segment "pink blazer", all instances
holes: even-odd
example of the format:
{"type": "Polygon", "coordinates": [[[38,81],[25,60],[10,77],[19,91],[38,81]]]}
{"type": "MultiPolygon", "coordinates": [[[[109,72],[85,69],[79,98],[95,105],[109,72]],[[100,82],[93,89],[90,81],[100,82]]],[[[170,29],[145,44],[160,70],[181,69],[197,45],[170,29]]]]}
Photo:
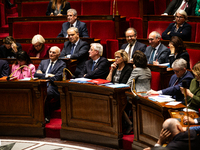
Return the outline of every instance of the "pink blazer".
{"type": "MultiPolygon", "coordinates": [[[[17,70],[13,75],[14,76],[16,76],[18,80],[19,79],[30,78],[31,77],[30,73],[30,69],[31,69],[32,75],[32,77],[34,77],[35,71],[35,66],[33,64],[29,64],[28,67],[30,68],[25,67],[22,69],[17,70]]],[[[20,67],[18,63],[17,65],[14,64],[13,63],[11,72],[13,73],[16,69],[20,67]]]]}

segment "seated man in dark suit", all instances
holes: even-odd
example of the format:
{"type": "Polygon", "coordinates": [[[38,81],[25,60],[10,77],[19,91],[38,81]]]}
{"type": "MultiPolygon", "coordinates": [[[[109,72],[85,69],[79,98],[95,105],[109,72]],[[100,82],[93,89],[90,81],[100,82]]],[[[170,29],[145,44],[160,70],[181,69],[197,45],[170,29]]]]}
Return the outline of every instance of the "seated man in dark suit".
{"type": "MultiPolygon", "coordinates": [[[[191,146],[191,150],[199,150],[200,148],[200,143],[199,145],[200,137],[195,130],[190,130],[190,139],[188,136],[188,131],[184,131],[183,127],[182,126],[178,120],[174,118],[170,118],[166,120],[165,120],[163,124],[163,128],[160,133],[160,136],[155,146],[161,146],[167,142],[169,142],[166,147],[170,150],[189,150],[189,138],[190,140],[191,146]]],[[[143,150],[151,150],[151,148],[146,148],[143,150]]]]}
{"type": "Polygon", "coordinates": [[[73,27],[72,27],[67,30],[67,32],[69,37],[69,41],[65,41],[63,49],[60,55],[60,58],[66,58],[73,59],[77,59],[78,61],[74,75],[75,75],[77,78],[84,66],[85,61],[88,59],[88,55],[89,45],[87,42],[83,41],[79,38],[79,33],[77,28],[73,27]]]}
{"type": "Polygon", "coordinates": [[[172,0],[165,11],[164,10],[164,14],[161,15],[176,15],[174,14],[178,11],[176,10],[185,10],[188,15],[191,16],[195,16],[196,1],[198,0],[172,0]]]}
{"type": "Polygon", "coordinates": [[[154,31],[149,34],[149,38],[148,38],[150,46],[147,47],[145,53],[145,54],[147,58],[148,64],[155,64],[160,63],[158,64],[167,63],[168,61],[168,57],[170,53],[170,51],[167,47],[162,44],[160,40],[161,40],[161,37],[159,33],[155,31],[154,31]]]}
{"type": "Polygon", "coordinates": [[[1,60],[0,58],[0,78],[4,76],[9,76],[10,70],[8,62],[5,60],[1,60]]]}
{"type": "Polygon", "coordinates": [[[102,58],[103,50],[103,46],[101,44],[97,43],[92,43],[89,52],[89,56],[91,59],[86,61],[85,64],[84,68],[79,76],[79,77],[83,77],[93,79],[101,78],[102,79],[106,79],[107,76],[109,72],[109,63],[107,59],[103,57],[102,58]]]}
{"type": "Polygon", "coordinates": [[[69,9],[67,12],[67,18],[68,22],[63,23],[62,26],[61,32],[59,33],[57,37],[68,37],[67,31],[70,27],[74,27],[78,28],[79,32],[79,36],[82,37],[89,37],[88,35],[88,31],[85,23],[78,20],[77,19],[77,11],[74,9],[69,9]]]}
{"type": "Polygon", "coordinates": [[[133,28],[128,28],[125,33],[127,43],[123,44],[121,47],[121,49],[124,49],[127,53],[129,56],[129,60],[132,62],[133,55],[136,50],[141,50],[139,51],[145,52],[146,48],[146,45],[137,41],[137,31],[133,28]]]}
{"type": "Polygon", "coordinates": [[[54,81],[60,81],[62,80],[62,76],[63,70],[66,66],[65,62],[59,59],[58,58],[60,54],[60,48],[56,47],[58,46],[53,46],[49,51],[49,59],[42,60],[35,74],[34,73],[34,77],[36,77],[40,79],[47,79],[49,80],[47,84],[47,97],[45,103],[45,120],[47,124],[50,120],[50,101],[53,97],[59,104],[60,96],[60,95],[58,91],[58,87],[54,84],[54,81]]]}
{"type": "Polygon", "coordinates": [[[158,91],[151,90],[146,93],[149,94],[159,94],[170,95],[175,99],[178,101],[182,101],[182,103],[185,103],[184,99],[184,95],[181,92],[180,87],[182,87],[182,82],[184,79],[187,83],[187,85],[190,85],[191,80],[194,78],[191,72],[186,70],[187,66],[187,62],[183,59],[181,58],[176,60],[175,60],[172,65],[172,67],[175,73],[171,78],[169,83],[169,87],[165,89],[158,91]]]}

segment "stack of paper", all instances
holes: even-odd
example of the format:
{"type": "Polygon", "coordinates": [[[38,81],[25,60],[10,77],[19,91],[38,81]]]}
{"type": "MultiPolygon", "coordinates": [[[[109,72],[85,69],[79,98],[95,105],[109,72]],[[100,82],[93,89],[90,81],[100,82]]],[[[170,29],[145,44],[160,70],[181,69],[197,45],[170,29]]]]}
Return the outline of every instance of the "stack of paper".
{"type": "Polygon", "coordinates": [[[176,100],[170,97],[172,96],[166,95],[159,95],[157,96],[150,96],[147,98],[152,99],[155,101],[160,102],[171,102],[176,100]]]}

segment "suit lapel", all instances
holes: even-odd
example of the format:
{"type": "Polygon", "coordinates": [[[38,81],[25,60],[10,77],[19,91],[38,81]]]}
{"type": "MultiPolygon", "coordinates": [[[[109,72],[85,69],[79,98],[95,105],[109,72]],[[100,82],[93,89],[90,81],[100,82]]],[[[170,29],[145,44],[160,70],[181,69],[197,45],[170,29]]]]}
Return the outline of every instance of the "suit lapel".
{"type": "Polygon", "coordinates": [[[58,67],[60,63],[59,60],[57,60],[53,67],[51,72],[53,72],[51,73],[55,72],[56,68],[58,67]]]}
{"type": "Polygon", "coordinates": [[[50,58],[49,60],[48,58],[47,63],[44,63],[44,68],[43,70],[45,73],[50,62],[50,58]]]}
{"type": "Polygon", "coordinates": [[[74,52],[75,54],[76,52],[76,50],[77,52],[79,48],[80,50],[80,42],[81,42],[79,38],[79,41],[76,46],[74,52]]]}

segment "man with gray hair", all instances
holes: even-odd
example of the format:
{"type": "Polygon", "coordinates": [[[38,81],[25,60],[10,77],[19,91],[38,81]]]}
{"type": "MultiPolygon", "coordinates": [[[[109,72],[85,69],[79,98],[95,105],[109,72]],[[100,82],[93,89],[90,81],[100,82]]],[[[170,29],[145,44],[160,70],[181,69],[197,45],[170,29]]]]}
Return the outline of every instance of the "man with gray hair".
{"type": "Polygon", "coordinates": [[[74,9],[68,9],[67,14],[67,18],[68,22],[63,23],[62,26],[61,32],[59,33],[57,37],[68,37],[67,31],[70,27],[74,27],[78,28],[79,32],[79,36],[82,37],[89,37],[88,35],[88,31],[85,23],[78,20],[77,19],[77,11],[74,9]]]}
{"type": "Polygon", "coordinates": [[[91,43],[89,52],[89,56],[91,59],[86,61],[84,67],[84,68],[79,76],[79,77],[83,77],[93,79],[101,78],[102,79],[106,79],[107,76],[109,72],[109,63],[107,59],[103,57],[102,58],[103,50],[103,46],[101,44],[97,43],[91,43]]]}
{"type": "Polygon", "coordinates": [[[187,82],[187,85],[190,85],[191,80],[194,78],[190,71],[188,71],[186,70],[187,66],[187,62],[183,59],[182,58],[175,60],[172,65],[173,70],[175,74],[171,77],[169,84],[169,87],[165,89],[158,91],[151,90],[146,93],[149,94],[157,94],[170,95],[175,99],[178,101],[182,101],[183,105],[185,102],[184,100],[184,96],[181,92],[180,87],[182,87],[182,82],[183,80],[187,82]]]}
{"type": "Polygon", "coordinates": [[[58,59],[60,54],[60,48],[56,46],[54,46],[50,48],[49,53],[49,59],[46,59],[42,60],[37,70],[34,75],[34,77],[36,77],[40,79],[47,79],[49,80],[47,84],[47,97],[45,103],[45,120],[47,124],[50,120],[50,112],[51,114],[50,105],[50,101],[53,97],[59,104],[60,96],[60,95],[58,91],[58,87],[54,84],[54,81],[60,81],[62,80],[62,76],[63,70],[66,66],[65,62],[61,61],[63,60],[58,59]]]}
{"type": "Polygon", "coordinates": [[[81,72],[82,68],[83,69],[85,61],[88,60],[88,55],[89,45],[86,41],[82,41],[79,37],[79,33],[77,28],[76,27],[72,27],[67,30],[67,32],[69,37],[69,41],[65,41],[63,49],[60,55],[60,58],[77,59],[78,61],[74,75],[77,77],[78,77],[81,72]]]}
{"type": "Polygon", "coordinates": [[[170,51],[167,47],[162,44],[161,43],[161,36],[158,32],[154,31],[150,33],[148,39],[150,46],[147,47],[145,53],[145,54],[147,58],[148,64],[158,64],[155,62],[158,62],[160,64],[169,62],[168,61],[168,57],[170,53],[170,51]]]}
{"type": "Polygon", "coordinates": [[[137,41],[137,31],[133,28],[128,28],[125,32],[126,39],[127,43],[123,44],[121,47],[121,49],[124,49],[127,53],[129,57],[129,60],[132,62],[133,55],[136,50],[141,50],[139,51],[145,52],[147,46],[144,44],[137,41]]]}

